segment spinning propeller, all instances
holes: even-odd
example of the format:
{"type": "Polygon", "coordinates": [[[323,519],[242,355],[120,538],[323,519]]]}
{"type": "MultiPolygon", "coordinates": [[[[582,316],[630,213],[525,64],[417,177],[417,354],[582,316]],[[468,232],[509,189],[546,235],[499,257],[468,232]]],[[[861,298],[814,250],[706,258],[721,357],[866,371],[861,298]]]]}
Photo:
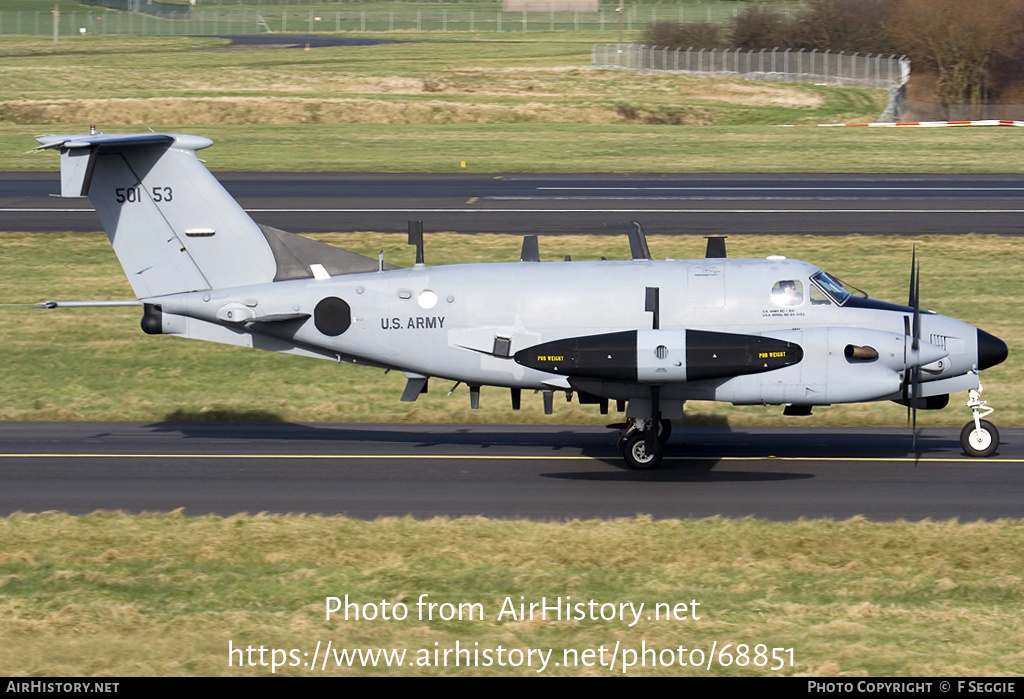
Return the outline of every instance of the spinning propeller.
{"type": "Polygon", "coordinates": [[[917,452],[917,441],[916,419],[920,377],[920,308],[919,287],[920,283],[919,264],[916,258],[916,245],[912,255],[912,264],[908,304],[913,310],[911,328],[905,321],[905,332],[911,339],[910,349],[906,352],[905,367],[902,391],[904,401],[907,405],[908,411],[908,422],[912,427],[912,443],[915,456],[917,452]]]}

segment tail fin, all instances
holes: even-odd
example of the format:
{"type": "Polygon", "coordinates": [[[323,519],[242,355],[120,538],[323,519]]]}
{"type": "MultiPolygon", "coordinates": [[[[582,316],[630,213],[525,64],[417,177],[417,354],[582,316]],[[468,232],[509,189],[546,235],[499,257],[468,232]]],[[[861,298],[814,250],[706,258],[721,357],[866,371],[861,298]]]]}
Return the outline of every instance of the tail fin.
{"type": "Polygon", "coordinates": [[[275,257],[263,233],[196,156],[196,151],[213,145],[211,140],[198,136],[167,134],[94,134],[86,135],[54,135],[37,138],[42,147],[61,150],[62,197],[89,196],[137,297],[150,298],[179,292],[246,285],[272,281],[276,273],[275,257]]]}

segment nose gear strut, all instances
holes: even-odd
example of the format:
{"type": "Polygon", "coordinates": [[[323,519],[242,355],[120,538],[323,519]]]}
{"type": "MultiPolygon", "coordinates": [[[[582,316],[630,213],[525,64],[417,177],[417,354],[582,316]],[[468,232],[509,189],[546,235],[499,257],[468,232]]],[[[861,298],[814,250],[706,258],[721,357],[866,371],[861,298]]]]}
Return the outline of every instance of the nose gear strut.
{"type": "Polygon", "coordinates": [[[984,387],[979,383],[978,389],[969,390],[969,400],[965,405],[972,410],[973,420],[965,425],[961,431],[960,440],[961,446],[966,454],[973,457],[986,457],[992,455],[998,447],[999,441],[999,433],[996,427],[984,418],[991,414],[995,409],[989,406],[980,396],[984,387]]]}

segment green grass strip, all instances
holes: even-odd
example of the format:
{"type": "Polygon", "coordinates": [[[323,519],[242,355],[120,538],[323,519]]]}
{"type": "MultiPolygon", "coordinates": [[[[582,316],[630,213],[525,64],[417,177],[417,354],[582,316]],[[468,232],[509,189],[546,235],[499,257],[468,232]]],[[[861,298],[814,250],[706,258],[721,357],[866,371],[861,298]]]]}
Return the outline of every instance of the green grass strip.
{"type": "Polygon", "coordinates": [[[456,519],[358,521],[341,517],[244,515],[225,518],[99,513],[77,517],[46,513],[0,518],[0,645],[0,672],[8,676],[267,675],[451,675],[908,676],[1013,676],[1024,670],[1020,616],[1024,609],[1024,526],[1020,521],[873,523],[861,519],[780,523],[715,518],[695,521],[636,519],[558,523],[456,519]],[[347,648],[406,653],[402,666],[337,660],[347,648]],[[456,665],[455,648],[477,650],[456,665]],[[327,607],[343,605],[347,597],[352,606],[327,617],[327,607]],[[551,653],[541,667],[539,652],[551,653]]]}

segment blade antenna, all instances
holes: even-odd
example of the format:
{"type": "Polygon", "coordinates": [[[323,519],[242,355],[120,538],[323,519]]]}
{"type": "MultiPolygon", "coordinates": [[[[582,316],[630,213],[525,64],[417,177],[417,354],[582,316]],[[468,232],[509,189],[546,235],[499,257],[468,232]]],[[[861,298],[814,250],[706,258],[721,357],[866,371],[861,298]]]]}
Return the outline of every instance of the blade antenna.
{"type": "Polygon", "coordinates": [[[409,220],[407,224],[408,236],[408,244],[416,246],[416,260],[415,264],[420,265],[425,264],[423,234],[423,224],[422,220],[409,220]]]}
{"type": "Polygon", "coordinates": [[[652,260],[645,233],[640,223],[635,221],[630,221],[629,240],[632,260],[643,259],[652,260]]]}

